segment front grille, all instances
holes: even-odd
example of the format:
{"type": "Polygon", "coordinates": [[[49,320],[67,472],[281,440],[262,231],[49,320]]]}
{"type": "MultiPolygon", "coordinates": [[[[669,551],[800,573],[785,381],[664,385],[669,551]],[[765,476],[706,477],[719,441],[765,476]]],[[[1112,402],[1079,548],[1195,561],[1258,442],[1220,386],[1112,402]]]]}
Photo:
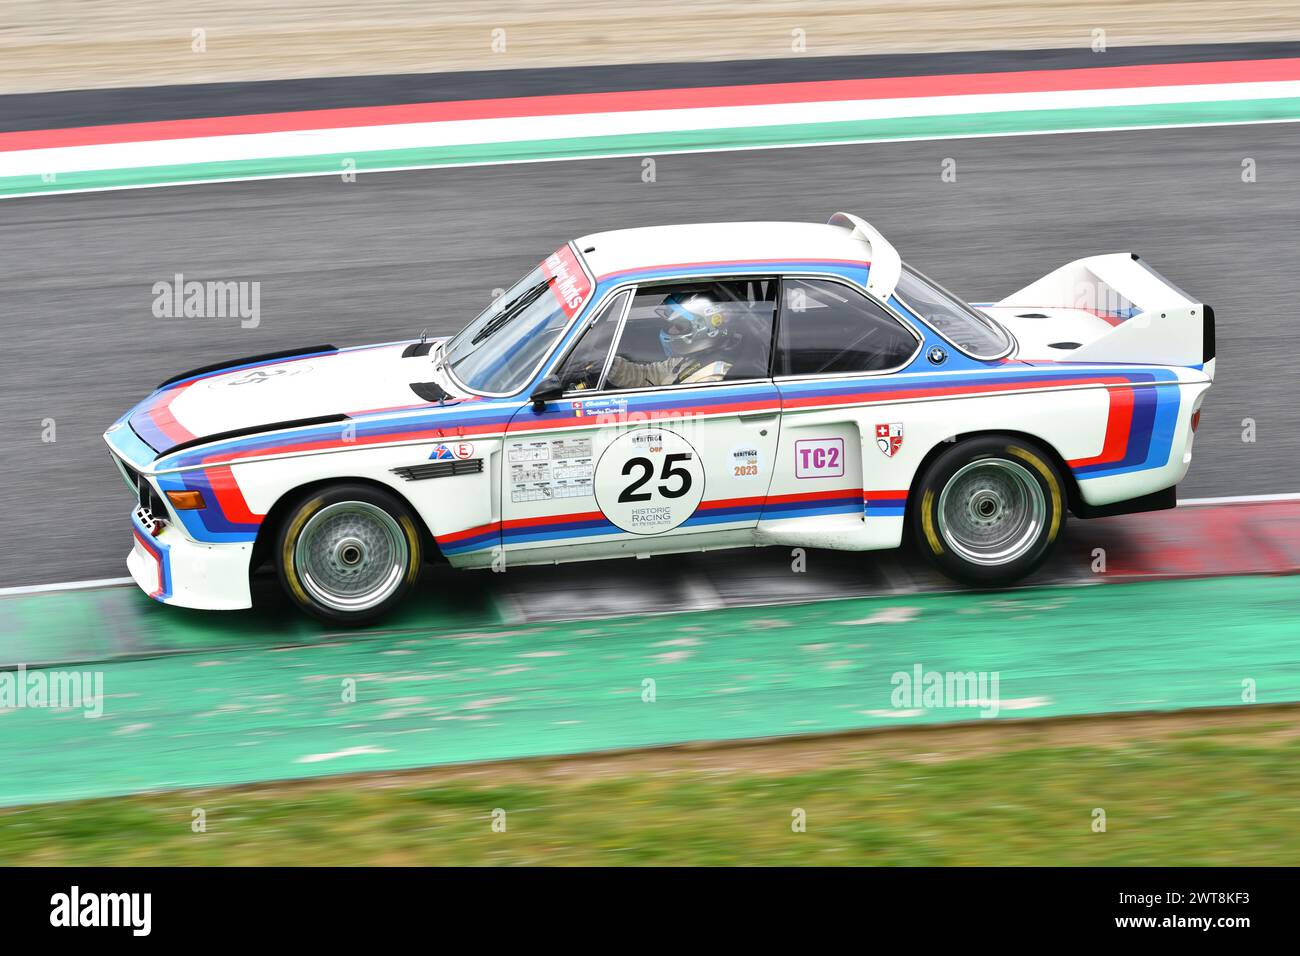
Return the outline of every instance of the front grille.
{"type": "Polygon", "coordinates": [[[391,469],[392,472],[407,480],[421,480],[462,475],[481,473],[483,469],[483,459],[465,459],[459,460],[430,462],[418,465],[391,469]]]}
{"type": "Polygon", "coordinates": [[[159,519],[165,518],[168,514],[165,503],[142,473],[138,471],[114,454],[113,459],[124,479],[135,494],[137,506],[144,509],[159,519]]]}
{"type": "Polygon", "coordinates": [[[152,535],[156,536],[161,530],[163,526],[163,521],[153,514],[143,506],[139,506],[134,511],[134,516],[147,531],[152,535]]]}
{"type": "Polygon", "coordinates": [[[138,475],[138,502],[140,506],[146,509],[159,519],[165,518],[168,514],[167,508],[162,499],[143,475],[138,475]]]}

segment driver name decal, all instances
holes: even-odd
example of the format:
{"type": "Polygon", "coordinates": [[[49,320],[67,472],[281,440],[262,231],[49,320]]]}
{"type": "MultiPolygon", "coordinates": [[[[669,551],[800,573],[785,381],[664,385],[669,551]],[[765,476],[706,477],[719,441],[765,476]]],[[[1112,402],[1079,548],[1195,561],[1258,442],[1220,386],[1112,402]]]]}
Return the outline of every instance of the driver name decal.
{"type": "Polygon", "coordinates": [[[590,281],[570,248],[566,245],[558,249],[544,260],[541,266],[544,276],[554,280],[550,285],[550,290],[559,302],[566,315],[571,318],[579,312],[591,291],[590,281]]]}

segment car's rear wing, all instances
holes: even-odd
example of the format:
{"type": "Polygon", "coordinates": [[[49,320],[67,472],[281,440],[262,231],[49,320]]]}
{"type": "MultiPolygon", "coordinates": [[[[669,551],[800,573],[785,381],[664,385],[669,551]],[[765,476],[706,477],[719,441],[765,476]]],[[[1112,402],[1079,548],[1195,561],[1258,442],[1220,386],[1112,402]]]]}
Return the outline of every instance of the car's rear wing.
{"type": "Polygon", "coordinates": [[[997,303],[999,307],[1084,309],[1104,318],[1111,327],[1071,352],[1071,362],[1101,362],[1201,366],[1213,378],[1215,353],[1214,313],[1211,307],[1190,297],[1140,260],[1136,254],[1120,253],[1084,258],[1061,267],[997,303]]]}

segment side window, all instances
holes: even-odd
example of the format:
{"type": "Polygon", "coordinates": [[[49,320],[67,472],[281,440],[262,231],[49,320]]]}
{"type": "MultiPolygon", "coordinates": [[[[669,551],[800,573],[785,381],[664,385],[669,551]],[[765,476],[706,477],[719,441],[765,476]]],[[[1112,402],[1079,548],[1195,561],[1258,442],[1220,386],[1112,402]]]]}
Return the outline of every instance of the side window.
{"type": "Polygon", "coordinates": [[[564,391],[593,390],[598,388],[608,353],[630,292],[624,292],[614,297],[604,306],[590,323],[577,344],[566,359],[559,374],[564,391]]]}
{"type": "Polygon", "coordinates": [[[774,277],[751,277],[738,279],[707,280],[638,287],[606,377],[605,388],[637,388],[767,378],[778,283],[774,277]]]}
{"type": "Polygon", "coordinates": [[[824,280],[786,279],[783,283],[783,301],[778,348],[777,374],[802,375],[881,371],[897,367],[904,363],[917,347],[917,339],[887,311],[862,294],[842,284],[824,280]]]}

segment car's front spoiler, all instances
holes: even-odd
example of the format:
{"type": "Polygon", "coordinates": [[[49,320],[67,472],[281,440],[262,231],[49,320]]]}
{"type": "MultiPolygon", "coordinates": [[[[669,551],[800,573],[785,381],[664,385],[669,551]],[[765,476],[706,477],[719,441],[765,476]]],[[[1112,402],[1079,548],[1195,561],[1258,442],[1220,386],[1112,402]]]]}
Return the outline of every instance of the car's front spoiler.
{"type": "Polygon", "coordinates": [[[133,580],[150,597],[168,605],[207,610],[232,610],[252,607],[249,572],[252,549],[252,542],[204,544],[193,541],[174,525],[164,524],[157,536],[134,514],[132,520],[134,544],[127,558],[127,566],[133,580]]]}

